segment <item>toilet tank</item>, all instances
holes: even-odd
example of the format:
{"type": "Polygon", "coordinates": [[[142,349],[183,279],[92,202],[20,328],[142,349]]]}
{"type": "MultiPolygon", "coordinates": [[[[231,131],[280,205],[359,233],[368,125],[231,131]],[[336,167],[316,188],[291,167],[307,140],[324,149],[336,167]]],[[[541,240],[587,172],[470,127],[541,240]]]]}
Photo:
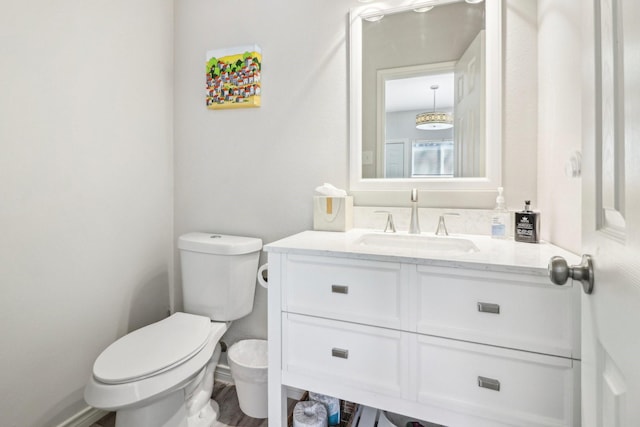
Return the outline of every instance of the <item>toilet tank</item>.
{"type": "Polygon", "coordinates": [[[245,316],[252,311],[253,305],[257,270],[262,243],[261,239],[255,238],[196,232],[180,236],[178,241],[181,263],[184,312],[206,316],[215,321],[231,321],[245,316]]]}

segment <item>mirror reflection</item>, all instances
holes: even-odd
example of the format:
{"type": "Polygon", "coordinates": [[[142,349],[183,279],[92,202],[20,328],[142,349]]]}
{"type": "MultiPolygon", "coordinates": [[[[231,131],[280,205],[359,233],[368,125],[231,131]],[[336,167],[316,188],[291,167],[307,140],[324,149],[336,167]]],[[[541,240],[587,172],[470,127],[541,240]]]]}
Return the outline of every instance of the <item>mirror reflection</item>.
{"type": "Polygon", "coordinates": [[[486,175],[485,110],[485,3],[469,4],[464,1],[440,4],[431,8],[410,9],[384,15],[362,20],[362,152],[362,178],[426,178],[481,177],[486,175]]]}

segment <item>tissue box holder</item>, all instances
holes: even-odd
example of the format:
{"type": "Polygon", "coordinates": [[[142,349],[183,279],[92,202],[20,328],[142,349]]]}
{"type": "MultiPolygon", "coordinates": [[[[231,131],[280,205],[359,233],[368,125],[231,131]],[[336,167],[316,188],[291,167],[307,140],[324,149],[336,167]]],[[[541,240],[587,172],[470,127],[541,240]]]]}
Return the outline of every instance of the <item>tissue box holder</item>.
{"type": "Polygon", "coordinates": [[[317,231],[347,231],[353,228],[353,196],[340,197],[318,196],[314,196],[314,215],[313,228],[317,231]]]}

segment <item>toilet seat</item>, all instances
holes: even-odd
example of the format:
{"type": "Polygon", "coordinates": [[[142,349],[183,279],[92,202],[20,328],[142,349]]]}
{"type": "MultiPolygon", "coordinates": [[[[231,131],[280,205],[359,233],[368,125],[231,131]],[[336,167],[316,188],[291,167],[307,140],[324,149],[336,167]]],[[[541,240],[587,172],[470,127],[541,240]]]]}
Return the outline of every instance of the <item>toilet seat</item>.
{"type": "Polygon", "coordinates": [[[185,362],[201,351],[209,341],[209,336],[211,332],[211,321],[208,317],[178,312],[170,317],[132,332],[120,338],[103,351],[94,363],[93,374],[96,380],[105,384],[121,384],[139,380],[159,374],[185,362]]]}
{"type": "MultiPolygon", "coordinates": [[[[208,337],[200,351],[196,352],[192,357],[154,374],[127,382],[112,384],[106,383],[97,379],[95,374],[91,376],[84,392],[85,401],[90,405],[97,408],[107,410],[120,410],[135,406],[139,406],[142,402],[155,400],[169,393],[173,390],[184,387],[200,373],[211,359],[216,345],[227,329],[227,324],[220,322],[212,322],[206,317],[181,313],[175,313],[207,319],[208,329],[208,337]]],[[[124,359],[114,363],[125,365],[129,362],[124,359]]],[[[189,331],[185,330],[180,332],[188,335],[189,331]]]]}

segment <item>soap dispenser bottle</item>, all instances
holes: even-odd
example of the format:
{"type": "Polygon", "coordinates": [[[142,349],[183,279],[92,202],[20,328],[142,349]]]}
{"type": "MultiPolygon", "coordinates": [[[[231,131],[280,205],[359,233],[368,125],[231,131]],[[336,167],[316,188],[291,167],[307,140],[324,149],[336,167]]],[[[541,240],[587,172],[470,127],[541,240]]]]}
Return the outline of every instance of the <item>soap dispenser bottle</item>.
{"type": "Polygon", "coordinates": [[[526,199],[524,211],[515,212],[515,230],[514,239],[520,242],[537,243],[539,242],[540,220],[540,214],[531,210],[530,205],[530,201],[526,199]]]}
{"type": "Polygon", "coordinates": [[[503,239],[507,237],[507,232],[509,221],[509,213],[506,207],[505,200],[503,194],[503,187],[498,187],[498,195],[496,199],[496,206],[492,215],[491,222],[491,234],[492,238],[503,239]]]}

